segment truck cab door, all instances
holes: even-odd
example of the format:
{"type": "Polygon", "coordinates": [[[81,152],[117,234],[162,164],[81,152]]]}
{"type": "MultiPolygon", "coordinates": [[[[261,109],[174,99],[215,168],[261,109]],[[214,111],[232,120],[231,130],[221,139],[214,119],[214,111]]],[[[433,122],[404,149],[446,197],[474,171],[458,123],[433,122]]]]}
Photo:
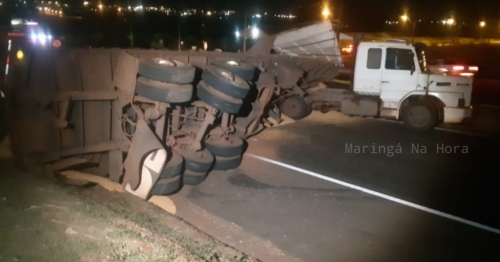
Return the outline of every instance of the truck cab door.
{"type": "Polygon", "coordinates": [[[355,64],[353,90],[358,93],[374,95],[379,95],[381,90],[382,65],[383,49],[376,47],[371,47],[369,48],[360,48],[356,53],[356,59],[355,64]]]}
{"type": "Polygon", "coordinates": [[[399,101],[410,92],[417,89],[419,69],[416,56],[411,48],[386,48],[386,52],[383,71],[382,69],[381,90],[381,100],[384,102],[383,107],[388,108],[397,108],[399,101]]]}

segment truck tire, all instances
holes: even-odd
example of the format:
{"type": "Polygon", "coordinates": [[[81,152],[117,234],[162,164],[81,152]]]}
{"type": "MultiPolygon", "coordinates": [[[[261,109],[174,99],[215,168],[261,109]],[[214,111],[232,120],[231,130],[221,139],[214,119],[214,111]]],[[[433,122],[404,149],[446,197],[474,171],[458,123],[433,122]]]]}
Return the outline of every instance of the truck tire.
{"type": "Polygon", "coordinates": [[[200,184],[205,180],[207,176],[207,172],[194,172],[189,170],[185,170],[185,171],[182,178],[183,184],[195,186],[200,184]]]}
{"type": "Polygon", "coordinates": [[[181,187],[181,176],[179,175],[174,177],[169,178],[159,179],[153,187],[153,188],[150,193],[151,196],[156,195],[171,195],[177,192],[178,192],[181,187]]]}
{"type": "Polygon", "coordinates": [[[237,155],[239,156],[231,157],[224,157],[216,156],[215,164],[213,169],[216,170],[226,170],[235,169],[239,167],[242,161],[242,155],[237,155]]]}
{"type": "Polygon", "coordinates": [[[180,62],[175,60],[160,58],[142,58],[140,60],[138,74],[154,80],[163,82],[181,84],[185,84],[192,83],[194,80],[196,70],[194,66],[180,62]]]}
{"type": "Polygon", "coordinates": [[[213,66],[207,66],[203,72],[201,77],[206,83],[222,93],[234,98],[243,99],[245,98],[250,90],[249,84],[243,79],[236,74],[224,69],[213,66]]]}
{"type": "Polygon", "coordinates": [[[235,59],[229,58],[220,58],[215,60],[214,60],[211,64],[217,67],[224,69],[233,73],[237,75],[246,81],[253,81],[256,77],[256,71],[254,66],[246,63],[245,62],[241,62],[235,59]]]}
{"type": "Polygon", "coordinates": [[[403,109],[403,121],[406,126],[416,131],[423,132],[428,131],[432,129],[436,126],[438,118],[438,114],[436,109],[431,103],[424,101],[411,102],[411,103],[403,109]]]}
{"type": "Polygon", "coordinates": [[[193,90],[193,86],[190,84],[176,84],[157,81],[143,77],[138,77],[137,82],[136,91],[138,95],[145,97],[152,100],[161,102],[170,103],[182,103],[190,101],[192,98],[193,90]]]}
{"type": "Polygon", "coordinates": [[[209,136],[205,141],[205,146],[212,154],[216,156],[227,157],[233,157],[241,155],[243,152],[243,140],[234,135],[230,135],[226,138],[215,136],[209,136]]]}
{"type": "Polygon", "coordinates": [[[172,149],[184,157],[185,163],[185,169],[190,171],[203,173],[204,172],[208,172],[212,167],[214,163],[214,156],[206,149],[197,152],[193,152],[188,149],[186,145],[177,145],[172,149]]]}
{"type": "Polygon", "coordinates": [[[184,166],[184,158],[178,153],[172,150],[169,155],[171,155],[171,157],[168,161],[165,167],[161,173],[160,175],[160,179],[175,177],[175,176],[180,175],[184,166]]]}
{"type": "Polygon", "coordinates": [[[223,93],[217,90],[203,81],[200,81],[197,87],[197,94],[200,99],[201,100],[211,106],[223,112],[231,114],[236,114],[239,112],[243,102],[242,100],[234,98],[223,93]]]}
{"type": "Polygon", "coordinates": [[[304,118],[308,116],[312,111],[310,105],[308,105],[303,97],[298,95],[293,95],[284,101],[279,105],[281,112],[294,120],[299,120],[304,118]]]}

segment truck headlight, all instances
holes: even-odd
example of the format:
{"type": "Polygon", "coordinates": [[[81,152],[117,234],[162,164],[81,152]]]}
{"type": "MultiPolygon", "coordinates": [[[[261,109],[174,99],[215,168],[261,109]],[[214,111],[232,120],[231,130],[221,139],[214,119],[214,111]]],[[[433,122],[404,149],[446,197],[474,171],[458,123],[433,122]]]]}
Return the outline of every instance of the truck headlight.
{"type": "Polygon", "coordinates": [[[46,41],[46,37],[47,38],[45,34],[43,33],[39,33],[38,36],[38,41],[43,45],[45,45],[46,41]]]}

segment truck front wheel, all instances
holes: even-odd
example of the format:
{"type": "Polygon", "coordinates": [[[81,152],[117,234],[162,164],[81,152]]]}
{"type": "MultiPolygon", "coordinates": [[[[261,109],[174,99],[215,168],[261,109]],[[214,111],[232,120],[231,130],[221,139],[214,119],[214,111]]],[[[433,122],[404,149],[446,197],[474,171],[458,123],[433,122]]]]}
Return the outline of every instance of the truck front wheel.
{"type": "Polygon", "coordinates": [[[404,109],[403,114],[403,120],[406,126],[412,129],[420,132],[424,132],[432,129],[436,126],[438,117],[437,111],[435,107],[430,103],[424,101],[420,102],[415,102],[411,103],[404,109]]]}
{"type": "Polygon", "coordinates": [[[312,111],[310,105],[307,104],[304,98],[304,97],[298,95],[294,95],[283,101],[280,105],[280,109],[282,113],[291,118],[295,120],[299,120],[308,116],[311,112],[312,111]]]}

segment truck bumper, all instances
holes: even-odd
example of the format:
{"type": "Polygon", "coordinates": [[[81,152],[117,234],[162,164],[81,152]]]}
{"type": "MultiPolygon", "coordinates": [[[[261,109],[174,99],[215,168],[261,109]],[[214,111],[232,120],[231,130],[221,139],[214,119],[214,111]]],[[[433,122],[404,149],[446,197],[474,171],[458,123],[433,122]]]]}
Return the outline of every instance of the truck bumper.
{"type": "Polygon", "coordinates": [[[445,107],[444,110],[444,123],[459,123],[463,120],[470,117],[472,114],[472,110],[469,108],[455,108],[445,107]]]}

